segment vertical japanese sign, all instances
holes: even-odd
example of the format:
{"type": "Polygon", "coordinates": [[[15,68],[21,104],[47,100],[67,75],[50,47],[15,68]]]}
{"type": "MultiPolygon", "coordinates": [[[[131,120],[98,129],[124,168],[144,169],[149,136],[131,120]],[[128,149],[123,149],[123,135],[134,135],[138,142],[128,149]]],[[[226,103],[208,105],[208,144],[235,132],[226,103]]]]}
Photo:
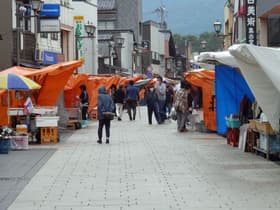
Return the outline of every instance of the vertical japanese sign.
{"type": "Polygon", "coordinates": [[[256,1],[258,0],[246,0],[246,5],[247,9],[246,14],[246,39],[248,44],[252,44],[255,45],[257,44],[256,27],[257,22],[256,11],[256,1]]]}
{"type": "Polygon", "coordinates": [[[84,17],[82,16],[74,16],[74,20],[75,34],[76,53],[76,59],[83,59],[83,44],[82,39],[83,31],[82,33],[84,17]]]}

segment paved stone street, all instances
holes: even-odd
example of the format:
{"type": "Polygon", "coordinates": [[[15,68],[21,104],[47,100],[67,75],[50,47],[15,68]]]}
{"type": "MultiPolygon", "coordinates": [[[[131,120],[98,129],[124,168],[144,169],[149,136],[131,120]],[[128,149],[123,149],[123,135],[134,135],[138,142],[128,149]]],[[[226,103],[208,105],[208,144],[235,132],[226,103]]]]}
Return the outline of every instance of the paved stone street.
{"type": "Polygon", "coordinates": [[[103,209],[122,210],[131,209],[135,210],[196,209],[242,209],[246,210],[253,209],[280,209],[280,167],[275,163],[255,155],[241,152],[237,149],[226,145],[225,139],[214,134],[193,132],[183,133],[176,133],[176,122],[167,122],[162,125],[148,125],[145,108],[141,108],[141,117],[130,123],[126,115],[123,121],[113,121],[112,128],[111,145],[97,145],[97,122],[91,122],[87,129],[78,130],[66,141],[54,146],[57,150],[49,160],[31,180],[10,207],[9,210],[86,210],[103,209]]]}

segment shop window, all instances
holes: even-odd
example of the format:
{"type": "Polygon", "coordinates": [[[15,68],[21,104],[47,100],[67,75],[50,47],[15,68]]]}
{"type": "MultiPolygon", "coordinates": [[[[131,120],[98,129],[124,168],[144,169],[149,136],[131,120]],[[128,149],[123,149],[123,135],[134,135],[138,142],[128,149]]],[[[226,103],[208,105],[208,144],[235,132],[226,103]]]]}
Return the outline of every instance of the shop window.
{"type": "Polygon", "coordinates": [[[51,40],[58,40],[58,33],[51,33],[51,40]]]}
{"type": "Polygon", "coordinates": [[[268,45],[269,47],[273,47],[280,46],[280,17],[279,15],[277,16],[273,16],[268,18],[268,45]]]}
{"type": "Polygon", "coordinates": [[[42,33],[40,33],[40,37],[43,38],[48,38],[48,33],[44,32],[42,33]]]}

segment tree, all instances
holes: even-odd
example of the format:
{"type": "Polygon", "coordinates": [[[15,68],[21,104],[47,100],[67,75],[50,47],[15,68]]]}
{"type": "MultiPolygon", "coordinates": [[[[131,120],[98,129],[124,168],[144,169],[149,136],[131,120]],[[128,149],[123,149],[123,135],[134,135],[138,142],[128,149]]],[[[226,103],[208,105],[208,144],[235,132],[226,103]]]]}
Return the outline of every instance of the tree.
{"type": "Polygon", "coordinates": [[[192,52],[199,52],[197,53],[204,51],[220,51],[223,47],[223,41],[221,37],[217,37],[214,33],[205,32],[197,36],[193,35],[186,35],[174,34],[174,38],[177,52],[179,54],[185,54],[185,48],[186,42],[187,42],[191,43],[192,47],[192,52]],[[204,49],[202,48],[201,43],[202,41],[206,41],[207,43],[204,49]]]}

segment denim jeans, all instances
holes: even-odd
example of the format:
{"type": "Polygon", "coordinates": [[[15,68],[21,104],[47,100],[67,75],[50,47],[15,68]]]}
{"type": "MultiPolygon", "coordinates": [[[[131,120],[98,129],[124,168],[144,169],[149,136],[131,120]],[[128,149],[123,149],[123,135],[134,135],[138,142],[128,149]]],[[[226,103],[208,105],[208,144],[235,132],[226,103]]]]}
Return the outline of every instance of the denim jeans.
{"type": "Polygon", "coordinates": [[[102,134],[104,125],[105,125],[106,135],[106,139],[109,139],[110,135],[110,124],[111,120],[107,119],[102,119],[100,120],[99,120],[98,135],[99,140],[102,140],[102,134]]]}

